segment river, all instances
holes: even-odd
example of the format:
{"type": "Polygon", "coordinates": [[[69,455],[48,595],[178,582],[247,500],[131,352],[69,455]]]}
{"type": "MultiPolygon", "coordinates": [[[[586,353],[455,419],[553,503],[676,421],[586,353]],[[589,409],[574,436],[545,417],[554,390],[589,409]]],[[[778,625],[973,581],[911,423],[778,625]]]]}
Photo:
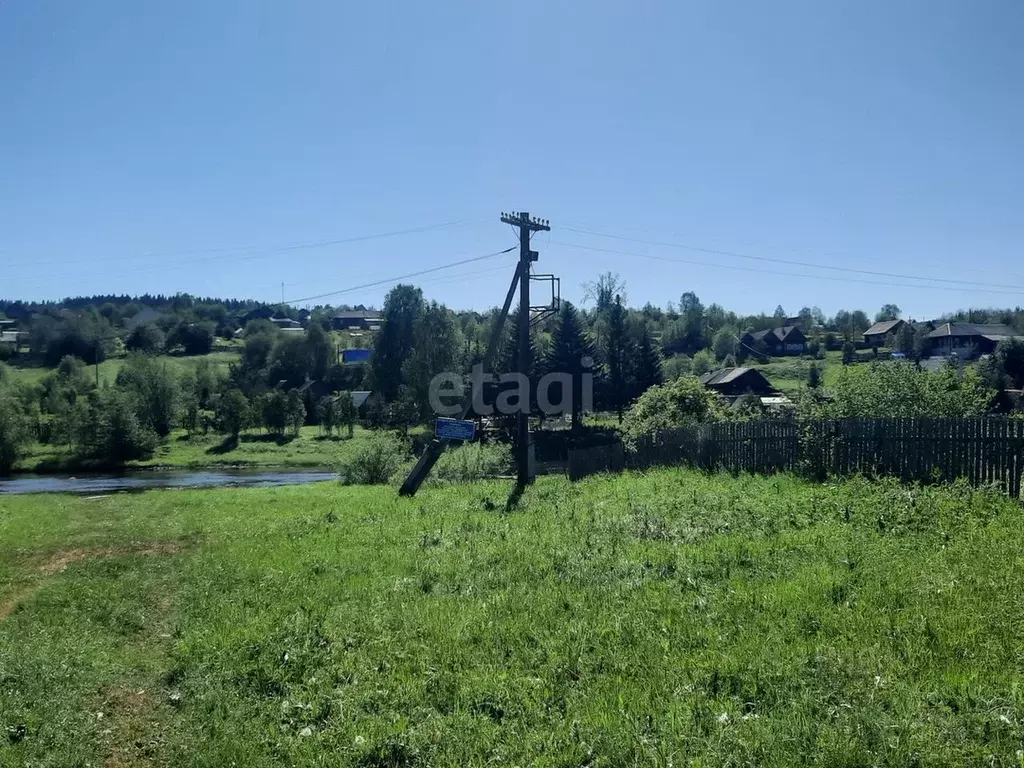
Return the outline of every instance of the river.
{"type": "Polygon", "coordinates": [[[265,467],[261,468],[202,470],[178,470],[158,471],[138,470],[112,474],[38,475],[24,474],[0,479],[0,494],[66,493],[88,495],[138,491],[166,488],[260,487],[298,485],[337,479],[337,474],[323,469],[308,469],[289,467],[265,467]]]}

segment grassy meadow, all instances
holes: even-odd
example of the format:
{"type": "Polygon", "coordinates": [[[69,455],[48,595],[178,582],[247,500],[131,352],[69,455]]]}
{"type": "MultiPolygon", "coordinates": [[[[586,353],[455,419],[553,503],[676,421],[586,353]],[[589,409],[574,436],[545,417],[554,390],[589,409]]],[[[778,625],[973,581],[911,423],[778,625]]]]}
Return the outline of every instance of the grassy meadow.
{"type": "Polygon", "coordinates": [[[842,366],[842,353],[827,351],[825,360],[813,360],[796,357],[781,357],[773,358],[766,363],[749,362],[745,364],[757,368],[780,391],[788,395],[792,395],[806,389],[811,363],[817,365],[823,386],[829,386],[842,366]]]}
{"type": "MultiPolygon", "coordinates": [[[[194,370],[199,361],[208,361],[217,375],[226,378],[230,364],[239,360],[240,344],[220,341],[221,345],[208,354],[191,356],[175,355],[160,355],[156,357],[159,362],[170,367],[180,373],[194,370]]],[[[11,363],[9,368],[14,381],[32,385],[38,384],[41,380],[56,369],[47,367],[20,365],[11,363]]],[[[98,376],[100,383],[113,384],[127,357],[114,357],[103,361],[97,366],[86,366],[87,373],[91,376],[98,376]]]]}
{"type": "Polygon", "coordinates": [[[1024,725],[1024,529],[1020,504],[992,493],[959,486],[919,489],[860,480],[821,485],[789,477],[728,477],[667,468],[644,475],[597,477],[572,485],[560,478],[543,478],[527,490],[517,510],[505,511],[505,482],[428,488],[412,499],[399,498],[391,487],[342,487],[335,483],[290,488],[152,492],[102,497],[0,497],[0,730],[0,766],[417,766],[1020,765],[1024,725]]]}

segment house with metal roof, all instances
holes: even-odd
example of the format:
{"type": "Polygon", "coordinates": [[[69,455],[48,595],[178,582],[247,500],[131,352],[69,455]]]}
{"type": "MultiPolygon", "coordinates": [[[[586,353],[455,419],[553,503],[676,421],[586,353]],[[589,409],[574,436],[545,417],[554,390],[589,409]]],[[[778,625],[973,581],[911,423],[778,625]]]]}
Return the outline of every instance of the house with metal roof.
{"type": "Polygon", "coordinates": [[[376,310],[341,310],[331,317],[332,327],[336,330],[346,330],[350,329],[361,330],[369,330],[379,328],[382,322],[382,317],[380,312],[376,310]]]}
{"type": "Polygon", "coordinates": [[[806,349],[807,338],[798,326],[782,326],[782,327],[744,334],[740,341],[745,347],[759,350],[773,356],[798,354],[803,354],[806,349]]]}
{"type": "Polygon", "coordinates": [[[901,319],[895,319],[878,322],[874,324],[863,333],[864,339],[867,346],[872,347],[876,347],[884,346],[888,337],[897,334],[903,327],[906,323],[901,319]]]}
{"type": "Polygon", "coordinates": [[[948,322],[942,324],[925,336],[926,353],[931,356],[954,356],[965,360],[974,359],[984,354],[992,354],[999,342],[1013,338],[1017,335],[1013,328],[1005,324],[987,323],[970,323],[948,322]]]}
{"type": "Polygon", "coordinates": [[[704,374],[698,378],[702,385],[728,398],[738,397],[745,394],[754,394],[760,396],[771,396],[777,394],[777,391],[761,372],[754,368],[744,367],[734,367],[721,369],[704,374]]]}

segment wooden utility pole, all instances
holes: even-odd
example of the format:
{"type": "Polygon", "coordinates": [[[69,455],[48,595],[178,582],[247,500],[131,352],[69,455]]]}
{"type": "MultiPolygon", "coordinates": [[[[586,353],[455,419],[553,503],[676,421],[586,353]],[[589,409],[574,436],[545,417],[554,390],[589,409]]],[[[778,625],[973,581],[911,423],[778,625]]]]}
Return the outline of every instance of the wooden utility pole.
{"type": "MultiPolygon", "coordinates": [[[[549,221],[531,218],[528,212],[501,214],[501,221],[519,228],[520,251],[519,272],[520,304],[519,308],[518,371],[525,376],[529,375],[531,364],[530,323],[530,264],[538,259],[538,252],[530,250],[530,239],[533,231],[550,231],[549,221]]],[[[521,405],[517,420],[517,437],[516,446],[517,468],[517,482],[521,487],[530,481],[530,457],[529,418],[532,399],[532,386],[530,387],[527,403],[521,405]]]]}
{"type": "MultiPolygon", "coordinates": [[[[530,249],[530,232],[550,229],[548,220],[531,219],[528,213],[516,213],[502,213],[501,221],[519,227],[520,247],[520,258],[502,307],[493,326],[481,368],[485,376],[489,373],[501,341],[504,324],[515,296],[517,282],[520,292],[519,371],[528,372],[530,361],[530,294],[529,289],[530,263],[537,260],[538,254],[530,249]]],[[[400,495],[410,496],[415,494],[446,447],[449,439],[435,438],[428,445],[399,490],[400,495]]],[[[529,401],[518,417],[517,459],[518,467],[518,484],[521,488],[529,479],[529,438],[528,425],[529,401]]],[[[463,400],[460,417],[464,420],[473,408],[473,393],[470,389],[463,400]]]]}
{"type": "MultiPolygon", "coordinates": [[[[414,495],[427,476],[447,445],[448,440],[435,438],[427,447],[400,488],[400,495],[407,496],[414,495]]],[[[486,353],[481,364],[481,369],[484,374],[489,372],[501,341],[502,331],[514,298],[520,275],[520,271],[517,265],[502,308],[492,329],[486,353]]],[[[464,420],[473,408],[473,393],[471,389],[465,396],[461,408],[460,418],[464,420]]]]}

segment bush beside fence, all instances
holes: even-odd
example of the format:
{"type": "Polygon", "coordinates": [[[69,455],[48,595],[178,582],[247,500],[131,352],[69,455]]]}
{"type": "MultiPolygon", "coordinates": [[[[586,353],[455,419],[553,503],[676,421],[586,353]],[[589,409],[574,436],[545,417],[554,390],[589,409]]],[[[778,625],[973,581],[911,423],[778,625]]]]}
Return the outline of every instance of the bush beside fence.
{"type": "Polygon", "coordinates": [[[710,470],[767,473],[787,471],[822,477],[833,475],[892,475],[907,481],[940,482],[963,478],[975,486],[997,484],[1013,497],[1019,497],[1024,469],[1024,420],[978,418],[974,419],[857,419],[798,422],[777,421],[723,422],[666,431],[657,435],[641,437],[628,451],[610,446],[569,451],[568,474],[574,480],[596,472],[669,465],[684,465],[710,470]]]}

